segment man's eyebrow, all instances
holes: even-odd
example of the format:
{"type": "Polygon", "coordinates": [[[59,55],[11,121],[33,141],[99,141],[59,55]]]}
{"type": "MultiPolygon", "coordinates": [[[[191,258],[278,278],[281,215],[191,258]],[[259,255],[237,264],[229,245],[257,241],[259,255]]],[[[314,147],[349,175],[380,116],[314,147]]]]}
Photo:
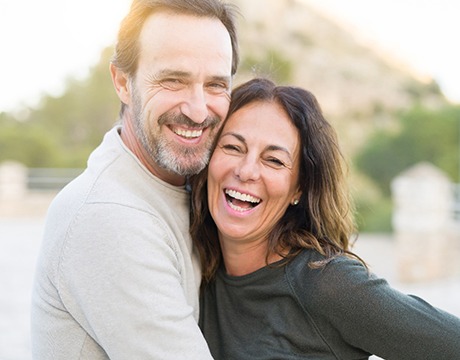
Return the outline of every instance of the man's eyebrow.
{"type": "MultiPolygon", "coordinates": [[[[188,78],[192,77],[192,74],[189,72],[180,70],[168,69],[162,69],[156,73],[156,77],[159,78],[171,77],[188,78]]],[[[221,82],[230,83],[231,81],[231,76],[221,75],[215,75],[210,77],[208,81],[217,81],[221,82]]]]}
{"type": "Polygon", "coordinates": [[[176,77],[183,77],[181,78],[191,77],[191,73],[185,71],[168,69],[162,69],[156,73],[156,77],[169,77],[167,76],[176,77]]]}
{"type": "Polygon", "coordinates": [[[231,81],[231,76],[224,76],[214,75],[216,76],[211,76],[210,80],[211,79],[213,81],[218,81],[228,83],[232,82],[231,81]]]}

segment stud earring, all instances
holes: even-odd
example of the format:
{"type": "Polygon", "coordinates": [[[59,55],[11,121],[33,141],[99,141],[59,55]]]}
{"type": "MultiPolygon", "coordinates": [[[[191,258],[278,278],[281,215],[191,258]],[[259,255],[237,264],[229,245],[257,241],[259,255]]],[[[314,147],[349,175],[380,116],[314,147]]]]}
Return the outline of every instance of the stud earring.
{"type": "Polygon", "coordinates": [[[298,205],[299,204],[299,200],[297,199],[295,199],[292,204],[293,205],[298,205]]]}

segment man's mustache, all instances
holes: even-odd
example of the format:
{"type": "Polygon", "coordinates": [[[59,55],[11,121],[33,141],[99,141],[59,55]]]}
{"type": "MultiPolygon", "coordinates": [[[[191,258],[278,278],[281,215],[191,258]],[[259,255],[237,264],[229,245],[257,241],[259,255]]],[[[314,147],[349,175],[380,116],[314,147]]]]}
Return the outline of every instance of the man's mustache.
{"type": "Polygon", "coordinates": [[[218,116],[208,116],[202,123],[198,124],[183,114],[176,114],[166,113],[159,116],[158,121],[159,125],[182,125],[188,128],[193,129],[201,129],[209,127],[214,127],[218,125],[221,121],[218,116]]]}

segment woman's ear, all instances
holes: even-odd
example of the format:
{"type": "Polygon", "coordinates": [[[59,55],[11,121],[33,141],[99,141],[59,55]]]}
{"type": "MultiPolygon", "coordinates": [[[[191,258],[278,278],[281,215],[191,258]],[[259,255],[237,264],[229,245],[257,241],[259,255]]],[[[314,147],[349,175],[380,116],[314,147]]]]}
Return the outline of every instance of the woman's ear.
{"type": "Polygon", "coordinates": [[[299,202],[302,195],[302,191],[298,188],[293,197],[291,201],[291,205],[298,205],[299,202]]]}
{"type": "Polygon", "coordinates": [[[131,98],[129,88],[129,80],[127,74],[125,73],[112,63],[110,63],[110,71],[112,79],[113,84],[117,94],[121,102],[125,104],[131,104],[131,98]]]}

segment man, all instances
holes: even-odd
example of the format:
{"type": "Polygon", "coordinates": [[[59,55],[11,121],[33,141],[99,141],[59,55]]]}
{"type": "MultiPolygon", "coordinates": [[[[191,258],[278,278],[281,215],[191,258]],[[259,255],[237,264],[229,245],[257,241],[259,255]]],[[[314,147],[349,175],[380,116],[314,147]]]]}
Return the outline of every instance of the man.
{"type": "Polygon", "coordinates": [[[218,0],[135,0],[120,29],[116,50],[110,69],[115,89],[122,103],[120,112],[121,124],[107,133],[102,143],[89,157],[87,170],[57,195],[49,210],[42,248],[38,262],[32,302],[32,350],[34,359],[212,359],[198,326],[198,290],[200,282],[199,264],[188,234],[189,220],[188,194],[185,189],[186,176],[200,172],[208,161],[211,142],[228,109],[231,80],[238,65],[238,50],[234,20],[235,8],[218,0]]]}

